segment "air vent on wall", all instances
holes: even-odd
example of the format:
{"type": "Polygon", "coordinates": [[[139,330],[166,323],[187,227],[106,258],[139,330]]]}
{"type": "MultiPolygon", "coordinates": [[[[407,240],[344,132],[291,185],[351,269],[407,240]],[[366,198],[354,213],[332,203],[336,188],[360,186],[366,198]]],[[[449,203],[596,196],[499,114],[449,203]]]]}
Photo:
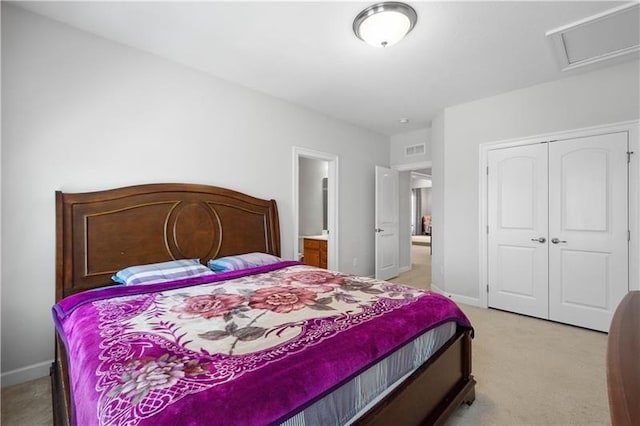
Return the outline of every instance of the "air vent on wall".
{"type": "Polygon", "coordinates": [[[640,57],[640,3],[629,3],[545,33],[553,45],[563,71],[608,60],[636,57],[640,57]]]}
{"type": "Polygon", "coordinates": [[[418,145],[406,146],[405,149],[405,156],[408,157],[420,155],[424,155],[426,147],[425,144],[416,144],[418,145]]]}

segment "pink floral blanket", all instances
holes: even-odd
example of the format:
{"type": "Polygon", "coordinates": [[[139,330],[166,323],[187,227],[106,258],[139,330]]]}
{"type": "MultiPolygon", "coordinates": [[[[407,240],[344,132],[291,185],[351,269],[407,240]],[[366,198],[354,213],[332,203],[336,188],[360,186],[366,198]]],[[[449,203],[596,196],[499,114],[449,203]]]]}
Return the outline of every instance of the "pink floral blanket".
{"type": "Polygon", "coordinates": [[[54,306],[54,321],[67,349],[74,412],[73,423],[80,425],[243,425],[276,424],[286,419],[415,337],[446,321],[457,321],[461,326],[470,327],[468,320],[455,304],[443,296],[400,285],[315,268],[292,262],[283,263],[210,277],[145,286],[116,286],[73,295],[54,306]]]}

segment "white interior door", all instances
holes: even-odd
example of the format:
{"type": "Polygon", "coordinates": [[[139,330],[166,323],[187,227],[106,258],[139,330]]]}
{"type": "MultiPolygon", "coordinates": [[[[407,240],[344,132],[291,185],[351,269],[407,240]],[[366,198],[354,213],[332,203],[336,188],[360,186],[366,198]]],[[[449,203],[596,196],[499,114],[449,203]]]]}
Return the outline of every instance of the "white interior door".
{"type": "Polygon", "coordinates": [[[547,170],[547,144],[536,144],[490,151],[488,155],[488,216],[489,220],[488,249],[488,306],[496,308],[548,319],[548,252],[547,235],[548,231],[547,170]]]}
{"type": "Polygon", "coordinates": [[[550,220],[549,233],[550,319],[562,322],[604,331],[609,329],[614,309],[628,291],[629,277],[628,273],[627,168],[627,132],[623,132],[549,143],[549,212],[550,220]]]}
{"type": "Polygon", "coordinates": [[[488,275],[489,281],[488,306],[603,331],[608,330],[615,308],[629,290],[628,195],[628,133],[621,132],[494,150],[488,152],[488,275]]]}
{"type": "Polygon", "coordinates": [[[399,210],[399,201],[398,194],[399,182],[398,171],[378,166],[376,166],[375,171],[375,265],[375,279],[386,280],[398,275],[399,251],[399,237],[398,232],[399,210]]]}

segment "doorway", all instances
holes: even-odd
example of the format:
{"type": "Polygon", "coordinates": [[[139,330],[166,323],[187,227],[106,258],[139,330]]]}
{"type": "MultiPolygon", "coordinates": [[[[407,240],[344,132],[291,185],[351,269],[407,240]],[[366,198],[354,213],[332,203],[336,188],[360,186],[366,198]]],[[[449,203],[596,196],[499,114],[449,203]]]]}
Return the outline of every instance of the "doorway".
{"type": "Polygon", "coordinates": [[[297,260],[303,260],[304,254],[305,241],[327,248],[323,252],[324,259],[322,266],[337,271],[339,267],[338,245],[339,235],[337,215],[338,209],[338,156],[331,154],[294,146],[293,153],[294,186],[293,190],[294,224],[294,253],[297,260]]]}
{"type": "Polygon", "coordinates": [[[410,273],[417,278],[422,277],[421,282],[426,279],[422,288],[429,289],[431,282],[431,265],[432,243],[431,239],[432,221],[432,198],[431,193],[432,187],[431,168],[414,170],[410,172],[411,210],[411,269],[410,273]]]}
{"type": "Polygon", "coordinates": [[[431,246],[431,236],[432,222],[431,209],[432,201],[431,190],[432,186],[431,173],[431,168],[426,169],[421,169],[410,172],[411,186],[411,234],[412,246],[418,245],[423,246],[431,246]]]}
{"type": "Polygon", "coordinates": [[[425,235],[421,216],[431,216],[433,206],[431,202],[431,161],[392,166],[399,171],[399,226],[400,230],[399,234],[400,276],[392,281],[402,283],[425,289],[430,289],[431,281],[431,256],[432,242],[431,235],[425,235]],[[429,189],[420,193],[421,202],[417,203],[413,186],[429,189]],[[429,206],[424,206],[425,214],[422,214],[422,203],[429,200],[429,206]],[[419,183],[412,184],[412,173],[416,173],[416,179],[419,183]]]}

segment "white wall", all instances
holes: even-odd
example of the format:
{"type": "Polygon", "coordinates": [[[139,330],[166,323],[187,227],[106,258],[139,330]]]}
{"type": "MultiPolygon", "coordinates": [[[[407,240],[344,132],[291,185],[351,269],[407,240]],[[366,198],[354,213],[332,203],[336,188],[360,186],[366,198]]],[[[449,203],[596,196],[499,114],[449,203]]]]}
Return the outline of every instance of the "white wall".
{"type": "Polygon", "coordinates": [[[54,301],[55,273],[55,224],[54,191],[89,191],[150,182],[187,182],[218,185],[245,192],[257,197],[277,199],[279,209],[283,257],[293,259],[292,149],[294,145],[340,155],[339,246],[341,270],[371,276],[374,271],[374,217],[374,164],[389,164],[388,138],[207,75],[43,18],[2,2],[2,357],[3,385],[48,373],[48,362],[53,356],[53,330],[50,308],[54,301]],[[354,256],[359,258],[358,268],[351,267],[354,256]]]}
{"type": "Polygon", "coordinates": [[[444,151],[445,132],[444,121],[444,112],[442,112],[432,120],[432,174],[432,224],[431,247],[432,274],[431,283],[432,288],[441,290],[444,286],[444,256],[446,245],[444,234],[446,220],[444,211],[445,199],[445,181],[444,166],[445,162],[444,151]]]}
{"type": "Polygon", "coordinates": [[[478,284],[479,250],[478,183],[479,144],[489,142],[636,119],[640,118],[640,68],[637,60],[612,67],[559,80],[448,108],[443,113],[444,122],[442,130],[438,120],[434,120],[433,152],[434,156],[433,176],[434,232],[433,280],[445,292],[460,296],[460,301],[477,302],[480,295],[478,284]],[[438,274],[439,265],[444,265],[444,277],[438,274]],[[444,212],[438,208],[444,200],[444,212]],[[444,234],[439,233],[444,224],[444,234]]]}
{"type": "Polygon", "coordinates": [[[399,224],[398,222],[399,230],[398,234],[399,242],[399,252],[398,265],[400,273],[410,270],[412,266],[411,251],[411,225],[412,221],[411,202],[411,171],[403,171],[399,173],[399,224]]]}
{"type": "Polygon", "coordinates": [[[422,188],[431,188],[432,186],[432,182],[430,178],[426,178],[414,176],[412,176],[411,185],[411,189],[422,188]]]}
{"type": "Polygon", "coordinates": [[[323,200],[322,179],[328,177],[328,162],[326,161],[312,159],[301,157],[299,161],[299,236],[321,235],[323,228],[323,200]]]}
{"type": "Polygon", "coordinates": [[[390,165],[395,166],[405,164],[425,162],[426,161],[431,161],[431,128],[424,128],[410,132],[394,135],[390,137],[390,165]],[[420,155],[407,157],[405,154],[405,147],[420,144],[425,143],[425,155],[420,155]]]}
{"type": "Polygon", "coordinates": [[[432,191],[430,187],[426,188],[421,188],[421,216],[431,215],[432,191]]]}

